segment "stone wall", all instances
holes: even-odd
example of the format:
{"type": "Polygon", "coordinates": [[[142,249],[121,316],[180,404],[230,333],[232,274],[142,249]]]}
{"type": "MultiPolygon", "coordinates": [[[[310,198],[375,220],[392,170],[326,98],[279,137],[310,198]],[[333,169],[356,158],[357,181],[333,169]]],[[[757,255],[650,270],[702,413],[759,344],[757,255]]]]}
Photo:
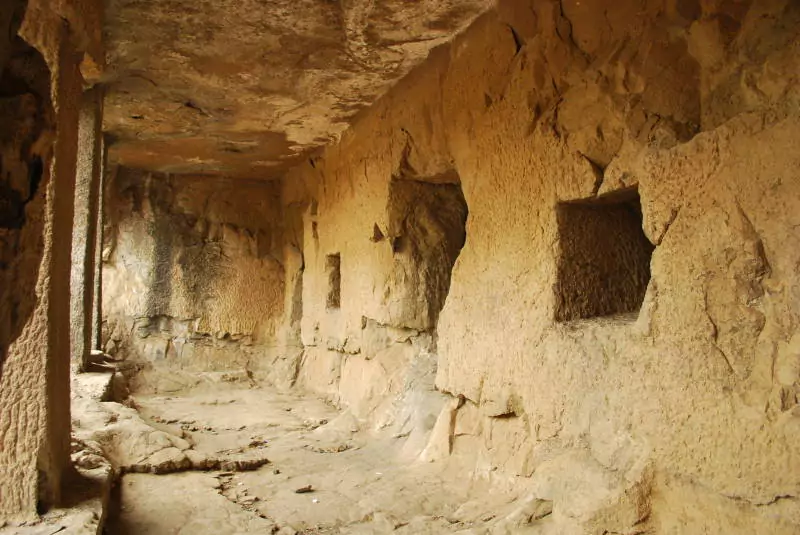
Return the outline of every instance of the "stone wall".
{"type": "Polygon", "coordinates": [[[799,8],[796,2],[562,2],[505,0],[447,47],[442,47],[357,121],[340,142],[287,175],[282,196],[287,213],[302,236],[292,242],[303,254],[300,384],[341,403],[365,420],[407,436],[411,429],[436,429],[421,458],[470,458],[473,478],[498,483],[528,477],[532,498],[553,502],[553,512],[540,527],[550,533],[654,532],[659,533],[743,532],[796,533],[800,524],[800,351],[797,338],[800,189],[799,8]],[[468,212],[465,241],[456,223],[468,212]]]}
{"type": "Polygon", "coordinates": [[[105,194],[106,228],[104,232],[103,275],[104,349],[118,359],[150,365],[164,365],[175,369],[212,370],[250,369],[273,352],[281,330],[284,301],[284,271],[281,260],[282,226],[278,183],[217,178],[161,175],[120,168],[108,182],[105,194]]]}

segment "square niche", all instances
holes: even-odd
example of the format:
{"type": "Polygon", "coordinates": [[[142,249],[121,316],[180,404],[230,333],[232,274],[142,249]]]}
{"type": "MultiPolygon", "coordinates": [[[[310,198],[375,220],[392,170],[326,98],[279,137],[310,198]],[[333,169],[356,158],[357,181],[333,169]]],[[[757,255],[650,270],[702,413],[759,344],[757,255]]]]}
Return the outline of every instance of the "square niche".
{"type": "Polygon", "coordinates": [[[559,203],[556,208],[560,250],[557,266],[555,321],[562,322],[632,313],[640,310],[650,278],[650,261],[654,247],[643,232],[641,206],[638,191],[631,189],[601,197],[584,200],[559,203]]]}

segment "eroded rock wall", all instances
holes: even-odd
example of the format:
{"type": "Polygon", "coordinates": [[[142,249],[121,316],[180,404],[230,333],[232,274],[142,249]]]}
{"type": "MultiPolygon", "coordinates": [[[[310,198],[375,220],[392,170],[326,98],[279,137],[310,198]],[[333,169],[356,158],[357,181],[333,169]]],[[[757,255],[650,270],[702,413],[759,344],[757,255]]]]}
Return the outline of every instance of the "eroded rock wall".
{"type": "Polygon", "coordinates": [[[107,352],[122,360],[149,365],[164,365],[175,369],[208,370],[251,369],[255,362],[273,351],[281,330],[284,302],[284,269],[282,264],[280,191],[277,183],[216,178],[160,175],[121,167],[109,181],[105,196],[106,224],[103,257],[103,281],[104,347],[107,352]]]}
{"type": "MultiPolygon", "coordinates": [[[[40,271],[46,271],[48,265],[44,262],[47,201],[45,192],[51,175],[44,167],[51,154],[51,142],[42,139],[54,121],[50,97],[50,72],[41,55],[15,35],[17,27],[2,34],[15,36],[9,61],[3,64],[3,87],[5,94],[0,102],[3,130],[1,165],[2,175],[2,224],[0,230],[2,249],[2,275],[0,335],[0,402],[3,408],[0,414],[4,442],[0,459],[0,518],[34,515],[38,501],[53,495],[54,488],[42,489],[38,483],[39,450],[46,442],[44,424],[47,389],[42,368],[46,363],[47,337],[34,344],[43,330],[32,327],[37,323],[35,316],[45,313],[36,293],[41,281],[40,271]],[[42,426],[41,430],[29,429],[31,420],[42,426]],[[26,358],[26,352],[37,347],[38,351],[26,358]],[[32,146],[43,141],[43,146],[35,151],[32,146]]],[[[45,471],[41,476],[45,485],[54,483],[45,471]]]]}
{"type": "Polygon", "coordinates": [[[446,161],[441,169],[414,169],[408,145],[399,154],[400,164],[392,170],[377,153],[374,158],[353,152],[356,162],[349,161],[350,153],[341,152],[341,168],[329,167],[328,160],[310,160],[307,175],[300,171],[286,179],[284,193],[287,212],[301,212],[298,246],[303,250],[301,335],[303,351],[299,357],[297,383],[349,409],[371,429],[392,428],[397,435],[410,436],[408,454],[418,456],[446,398],[435,391],[433,383],[436,369],[436,324],[450,287],[452,268],[464,245],[468,210],[458,174],[446,161]],[[364,182],[348,182],[354,189],[342,188],[351,178],[346,174],[360,166],[364,182]],[[380,176],[381,170],[388,172],[386,178],[371,181],[370,176],[380,176]],[[325,194],[308,196],[317,187],[325,194]]]}
{"type": "MultiPolygon", "coordinates": [[[[402,410],[416,403],[430,428],[429,414],[442,408],[423,458],[472,458],[473,477],[499,483],[529,477],[531,499],[552,503],[552,513],[536,523],[546,533],[662,532],[796,533],[800,524],[800,354],[797,337],[800,154],[795,141],[800,133],[800,7],[790,1],[736,2],[503,1],[449,46],[441,48],[359,120],[341,141],[285,177],[284,204],[302,216],[304,259],[300,383],[351,407],[359,416],[401,428],[412,419],[402,410]],[[468,209],[466,237],[453,269],[438,323],[420,302],[432,303],[425,276],[450,253],[423,260],[419,270],[402,246],[410,228],[426,229],[424,201],[396,216],[396,181],[412,179],[428,188],[457,184],[468,209]],[[424,380],[412,389],[421,365],[436,374],[436,389],[454,398],[446,404],[424,380]]],[[[431,215],[460,213],[438,207],[431,215]]]]}

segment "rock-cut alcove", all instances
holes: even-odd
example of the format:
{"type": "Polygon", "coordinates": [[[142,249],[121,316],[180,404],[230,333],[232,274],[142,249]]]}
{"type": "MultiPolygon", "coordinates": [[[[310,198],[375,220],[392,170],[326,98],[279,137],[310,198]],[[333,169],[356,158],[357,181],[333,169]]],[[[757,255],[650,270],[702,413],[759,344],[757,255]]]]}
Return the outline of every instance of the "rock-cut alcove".
{"type": "Polygon", "coordinates": [[[383,301],[393,325],[423,330],[431,330],[435,328],[449,290],[452,269],[466,240],[466,224],[468,209],[460,184],[459,175],[453,170],[434,183],[404,176],[394,178],[390,181],[387,208],[389,226],[387,234],[391,242],[394,262],[384,288],[383,301]]]}
{"type": "Polygon", "coordinates": [[[326,301],[326,307],[328,310],[339,309],[341,304],[341,254],[331,254],[326,256],[326,260],[325,267],[327,275],[328,285],[328,289],[326,301]]]}
{"type": "Polygon", "coordinates": [[[654,247],[642,231],[642,214],[639,196],[635,188],[597,198],[561,203],[556,208],[560,249],[558,261],[558,278],[555,288],[556,298],[555,319],[559,322],[637,312],[641,306],[650,278],[650,260],[654,247]]]}

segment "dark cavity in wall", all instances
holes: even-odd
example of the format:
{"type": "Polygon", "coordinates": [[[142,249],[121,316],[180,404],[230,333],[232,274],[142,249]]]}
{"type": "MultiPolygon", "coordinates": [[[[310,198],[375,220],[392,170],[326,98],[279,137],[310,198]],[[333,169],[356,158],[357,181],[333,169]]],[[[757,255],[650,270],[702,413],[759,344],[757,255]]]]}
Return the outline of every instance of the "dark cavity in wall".
{"type": "Polygon", "coordinates": [[[49,70],[41,54],[19,37],[14,37],[6,46],[8,65],[0,65],[0,123],[2,127],[0,134],[0,144],[6,148],[5,158],[0,157],[0,228],[21,229],[25,222],[25,207],[36,196],[44,171],[40,151],[40,139],[46,128],[51,109],[49,95],[50,90],[49,70]]]}
{"type": "Polygon", "coordinates": [[[559,322],[637,312],[641,307],[650,277],[650,260],[654,247],[642,231],[642,214],[638,191],[629,189],[614,194],[592,199],[558,204],[556,208],[560,251],[557,270],[555,318],[559,322]]]}
{"type": "Polygon", "coordinates": [[[395,256],[392,271],[387,278],[384,299],[393,324],[405,327],[431,331],[435,329],[439,314],[444,306],[450,287],[452,269],[466,241],[466,225],[468,209],[460,184],[460,178],[456,172],[452,171],[426,179],[416,175],[409,165],[403,165],[401,174],[393,178],[390,184],[387,212],[389,223],[387,233],[395,256]]]}
{"type": "Polygon", "coordinates": [[[341,259],[340,254],[335,254],[326,255],[325,268],[328,284],[328,289],[326,301],[326,307],[328,310],[339,309],[341,304],[341,259]]]}
{"type": "MultiPolygon", "coordinates": [[[[290,308],[288,312],[290,331],[294,340],[300,344],[300,326],[303,314],[303,274],[305,270],[305,260],[304,255],[305,245],[303,209],[298,209],[297,205],[292,205],[285,210],[286,225],[296,231],[292,233],[293,240],[285,250],[286,254],[285,270],[291,298],[287,301],[290,308]]],[[[316,242],[316,222],[313,222],[314,234],[313,238],[316,242]]]]}

